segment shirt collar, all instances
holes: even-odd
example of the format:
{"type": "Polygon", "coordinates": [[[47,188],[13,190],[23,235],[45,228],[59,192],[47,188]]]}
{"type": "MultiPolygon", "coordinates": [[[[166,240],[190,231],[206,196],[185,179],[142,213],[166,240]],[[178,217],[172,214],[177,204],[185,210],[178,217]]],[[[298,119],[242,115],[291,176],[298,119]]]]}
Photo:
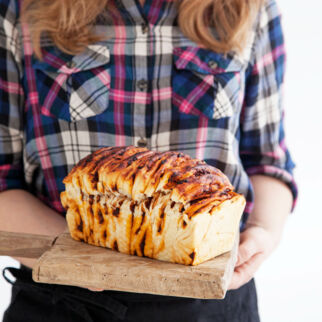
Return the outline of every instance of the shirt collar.
{"type": "Polygon", "coordinates": [[[113,1],[120,12],[122,16],[127,22],[131,21],[131,24],[137,24],[148,23],[151,25],[156,25],[160,23],[168,25],[172,25],[177,15],[177,11],[175,3],[175,0],[145,0],[145,3],[143,7],[140,4],[139,0],[113,0],[113,1]]]}

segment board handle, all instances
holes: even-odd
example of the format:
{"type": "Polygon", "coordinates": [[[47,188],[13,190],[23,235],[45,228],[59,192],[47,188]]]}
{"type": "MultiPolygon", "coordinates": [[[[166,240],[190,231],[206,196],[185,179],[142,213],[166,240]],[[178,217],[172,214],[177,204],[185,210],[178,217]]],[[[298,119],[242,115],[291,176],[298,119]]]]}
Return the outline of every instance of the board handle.
{"type": "Polygon", "coordinates": [[[57,237],[53,236],[33,234],[12,232],[0,231],[0,256],[24,257],[25,258],[38,258],[53,245],[57,237]]]}

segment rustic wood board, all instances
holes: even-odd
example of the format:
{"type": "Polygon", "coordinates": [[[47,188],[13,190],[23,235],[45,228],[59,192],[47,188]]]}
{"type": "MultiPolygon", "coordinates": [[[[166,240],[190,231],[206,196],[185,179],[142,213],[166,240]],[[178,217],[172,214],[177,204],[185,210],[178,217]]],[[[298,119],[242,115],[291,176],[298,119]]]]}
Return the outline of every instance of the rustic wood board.
{"type": "Polygon", "coordinates": [[[12,232],[0,231],[0,256],[6,256],[30,258],[37,258],[41,256],[45,251],[49,250],[56,240],[56,236],[39,235],[33,234],[12,232]]]}
{"type": "Polygon", "coordinates": [[[42,255],[33,269],[33,278],[36,282],[67,285],[133,292],[206,299],[219,299],[224,298],[232,275],[237,256],[238,240],[232,251],[196,266],[187,266],[124,254],[108,249],[89,245],[85,243],[74,241],[67,232],[57,237],[53,247],[42,255]]]}

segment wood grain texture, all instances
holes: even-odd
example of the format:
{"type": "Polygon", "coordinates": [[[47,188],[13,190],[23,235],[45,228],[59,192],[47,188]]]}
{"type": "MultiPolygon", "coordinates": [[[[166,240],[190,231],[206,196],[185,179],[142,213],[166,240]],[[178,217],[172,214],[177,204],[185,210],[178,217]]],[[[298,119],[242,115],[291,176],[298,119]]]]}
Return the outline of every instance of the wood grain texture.
{"type": "Polygon", "coordinates": [[[232,251],[196,266],[187,266],[165,262],[147,258],[123,254],[112,250],[94,246],[73,240],[67,232],[58,237],[52,248],[41,256],[33,270],[33,279],[37,282],[68,285],[133,292],[206,299],[219,299],[224,298],[232,275],[237,256],[238,240],[232,251]]]}
{"type": "Polygon", "coordinates": [[[0,231],[0,255],[5,256],[19,257],[32,258],[38,258],[46,251],[51,247],[56,237],[54,236],[38,235],[34,234],[20,233],[12,232],[0,231]]]}

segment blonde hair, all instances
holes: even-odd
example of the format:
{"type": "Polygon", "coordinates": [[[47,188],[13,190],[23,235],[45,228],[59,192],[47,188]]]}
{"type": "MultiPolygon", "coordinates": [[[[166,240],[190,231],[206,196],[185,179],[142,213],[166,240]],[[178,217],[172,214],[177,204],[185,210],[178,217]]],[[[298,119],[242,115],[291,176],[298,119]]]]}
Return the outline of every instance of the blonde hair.
{"type": "MultiPolygon", "coordinates": [[[[48,34],[56,46],[64,52],[73,55],[81,52],[89,45],[105,38],[101,35],[95,34],[93,27],[98,17],[104,14],[108,8],[108,0],[22,0],[21,20],[29,25],[33,45],[36,56],[41,57],[41,47],[40,40],[43,33],[48,34]]],[[[187,37],[206,48],[222,53],[226,53],[233,50],[238,51],[242,49],[245,44],[248,32],[263,0],[176,0],[178,8],[178,24],[182,31],[187,37]],[[216,37],[211,31],[210,27],[214,27],[216,37]]]]}

